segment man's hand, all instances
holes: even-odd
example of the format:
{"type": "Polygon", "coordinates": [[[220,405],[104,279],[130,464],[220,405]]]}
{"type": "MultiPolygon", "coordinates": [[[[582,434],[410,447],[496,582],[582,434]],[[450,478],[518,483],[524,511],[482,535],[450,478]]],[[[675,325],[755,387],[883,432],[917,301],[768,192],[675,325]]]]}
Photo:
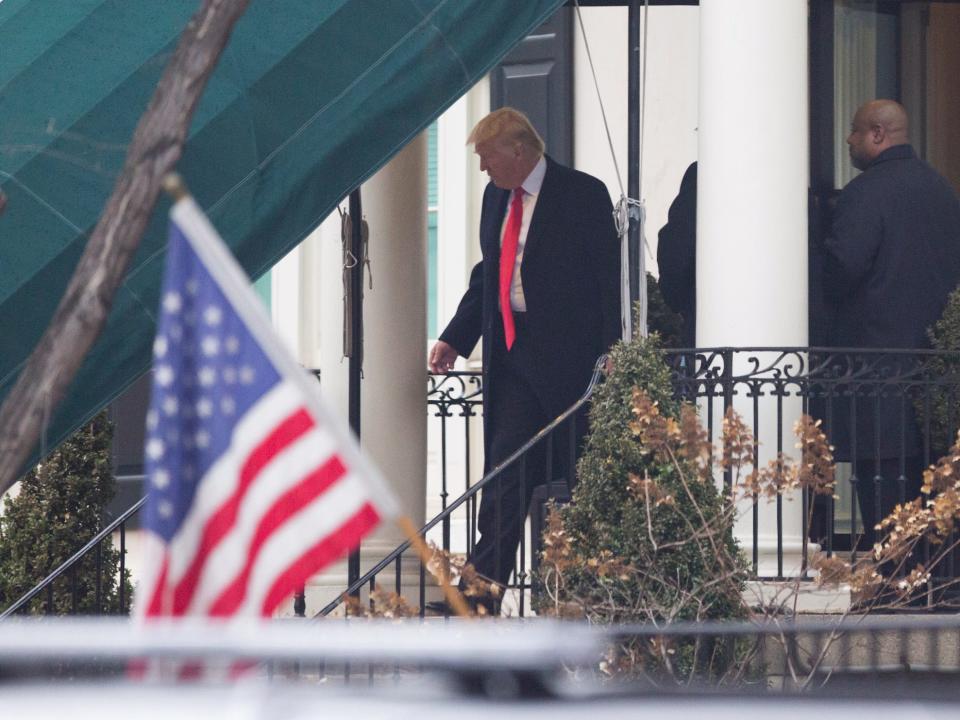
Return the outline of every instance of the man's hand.
{"type": "Polygon", "coordinates": [[[459,354],[452,346],[441,340],[434,345],[430,352],[428,360],[428,366],[431,372],[436,374],[440,374],[448,372],[452,369],[459,354]]]}

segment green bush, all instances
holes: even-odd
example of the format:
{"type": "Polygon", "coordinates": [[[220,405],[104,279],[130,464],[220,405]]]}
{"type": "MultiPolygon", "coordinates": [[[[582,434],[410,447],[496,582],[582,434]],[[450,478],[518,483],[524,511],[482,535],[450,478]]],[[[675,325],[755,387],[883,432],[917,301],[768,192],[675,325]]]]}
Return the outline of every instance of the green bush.
{"type": "MultiPolygon", "coordinates": [[[[9,606],[70,557],[104,527],[104,510],[115,494],[115,480],[112,473],[110,447],[113,427],[103,411],[63,443],[21,481],[19,495],[4,498],[4,510],[0,520],[0,609],[9,606]]],[[[118,581],[120,553],[108,539],[101,545],[100,570],[102,579],[99,606],[97,600],[97,551],[91,551],[76,566],[76,613],[84,614],[115,614],[121,612],[118,581]]],[[[54,583],[53,610],[55,614],[72,614],[74,608],[72,575],[69,571],[54,583]]],[[[29,604],[29,613],[46,614],[48,593],[44,592],[29,604]]],[[[129,608],[131,588],[128,571],[124,576],[126,604],[129,608]]]]}
{"type": "MultiPolygon", "coordinates": [[[[541,578],[540,612],[587,619],[598,624],[696,621],[747,617],[742,595],[746,571],[732,532],[734,510],[718,491],[712,477],[706,440],[691,408],[682,414],[681,405],[673,396],[669,369],[663,361],[657,335],[616,345],[611,354],[614,369],[594,393],[591,412],[591,428],[579,466],[579,478],[571,504],[553,511],[545,533],[541,578]],[[652,427],[675,433],[677,453],[655,451],[638,429],[645,416],[653,417],[652,427]]],[[[635,643],[623,643],[606,666],[612,673],[641,671],[648,676],[654,666],[678,681],[693,674],[715,677],[728,667],[731,648],[698,648],[680,642],[667,656],[635,643]]]]}
{"type": "Polygon", "coordinates": [[[920,427],[924,427],[929,406],[931,457],[938,458],[946,455],[956,440],[958,427],[960,423],[960,289],[956,289],[949,297],[943,315],[927,332],[933,349],[958,353],[953,357],[935,357],[926,362],[927,377],[947,380],[946,384],[930,387],[929,405],[922,394],[914,400],[920,427]]]}
{"type": "Polygon", "coordinates": [[[669,307],[663,297],[657,279],[651,274],[647,272],[647,296],[648,326],[650,333],[658,333],[664,348],[680,348],[684,346],[682,338],[683,318],[669,307]]]}

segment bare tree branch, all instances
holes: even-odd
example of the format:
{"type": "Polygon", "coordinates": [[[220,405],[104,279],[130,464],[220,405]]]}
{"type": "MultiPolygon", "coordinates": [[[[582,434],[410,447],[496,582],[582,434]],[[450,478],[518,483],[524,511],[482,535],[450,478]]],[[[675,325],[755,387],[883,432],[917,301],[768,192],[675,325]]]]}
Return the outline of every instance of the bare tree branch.
{"type": "Polygon", "coordinates": [[[38,441],[44,424],[62,399],[86,355],[104,327],[117,291],[156,203],[162,178],[172,169],[181,156],[193,112],[235,24],[251,0],[205,0],[190,21],[136,129],[120,177],[51,322],[0,409],[0,494],[10,487],[38,441]]]}

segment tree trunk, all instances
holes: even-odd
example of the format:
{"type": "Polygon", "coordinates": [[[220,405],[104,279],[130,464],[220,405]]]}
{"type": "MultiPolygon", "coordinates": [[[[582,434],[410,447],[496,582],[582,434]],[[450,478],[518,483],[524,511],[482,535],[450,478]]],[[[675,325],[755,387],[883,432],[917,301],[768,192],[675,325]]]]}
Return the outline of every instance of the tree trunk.
{"type": "Polygon", "coordinates": [[[235,24],[251,0],[203,0],[200,8],[190,20],[145,112],[136,129],[118,181],[51,322],[0,409],[0,495],[14,483],[51,416],[65,394],[86,355],[106,323],[114,297],[140,241],[159,194],[162,179],[179,160],[195,108],[235,24]]]}

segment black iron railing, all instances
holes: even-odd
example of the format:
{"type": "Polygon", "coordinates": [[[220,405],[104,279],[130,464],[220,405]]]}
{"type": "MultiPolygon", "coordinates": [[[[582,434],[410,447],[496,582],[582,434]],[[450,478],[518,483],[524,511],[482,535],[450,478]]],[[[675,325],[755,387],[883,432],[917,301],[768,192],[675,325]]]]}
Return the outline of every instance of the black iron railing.
{"type": "MultiPolygon", "coordinates": [[[[468,553],[475,547],[477,538],[477,497],[486,488],[493,490],[507,471],[518,468],[522,472],[531,452],[539,448],[543,453],[546,468],[545,477],[551,478],[555,445],[571,457],[576,453],[577,432],[576,423],[578,414],[589,401],[595,386],[601,379],[605,357],[600,357],[589,383],[580,399],[472,486],[467,476],[465,491],[450,503],[443,497],[444,509],[420,530],[421,536],[426,537],[437,527],[441,528],[441,550],[450,553],[451,526],[455,514],[460,510],[467,532],[465,546],[468,553]]],[[[468,419],[476,416],[481,393],[480,378],[473,374],[456,373],[438,379],[431,379],[431,391],[428,401],[443,421],[441,443],[444,466],[441,470],[442,492],[447,493],[446,466],[446,420],[458,414],[468,419]]],[[[420,563],[411,555],[406,555],[411,543],[407,542],[398,547],[347,588],[345,595],[355,595],[366,587],[372,592],[381,582],[381,576],[393,570],[392,582],[385,586],[401,592],[403,561],[420,563]]],[[[528,545],[537,543],[538,533],[527,530],[521,535],[515,568],[505,590],[513,595],[515,612],[522,617],[526,613],[531,577],[528,568],[528,545]]],[[[539,493],[534,493],[533,514],[540,514],[547,500],[568,498],[564,488],[549,482],[539,493]]],[[[425,612],[427,597],[426,573],[421,564],[418,601],[421,617],[425,612]]],[[[326,605],[317,616],[326,616],[342,604],[343,595],[326,605]]],[[[502,516],[500,503],[503,493],[496,492],[495,518],[502,516]]],[[[467,444],[466,461],[469,468],[469,444],[467,444]]],[[[469,439],[469,424],[464,429],[469,439]]]]}
{"type": "Polygon", "coordinates": [[[35,598],[44,597],[44,613],[54,615],[54,595],[57,582],[66,581],[71,600],[72,614],[77,614],[79,595],[78,573],[81,567],[81,562],[90,552],[94,553],[95,560],[94,571],[95,575],[94,584],[96,601],[93,614],[102,614],[104,609],[100,600],[104,594],[104,587],[111,580],[105,576],[102,560],[104,543],[112,543],[114,533],[119,534],[118,611],[120,615],[127,615],[131,599],[127,595],[126,574],[126,541],[127,525],[135,514],[142,508],[146,501],[145,495],[104,528],[38,584],[0,613],[0,621],[16,613],[25,614],[29,612],[30,604],[35,598]]]}
{"type": "MultiPolygon", "coordinates": [[[[751,424],[754,436],[769,442],[767,457],[793,449],[792,427],[801,412],[820,420],[838,461],[838,498],[803,493],[799,507],[792,508],[779,496],[772,517],[764,517],[763,501],[755,502],[750,510],[753,537],[744,539],[756,575],[780,578],[797,573],[788,573],[784,565],[787,513],[799,513],[803,522],[801,572],[805,575],[811,540],[828,553],[848,553],[851,560],[873,546],[873,526],[894,504],[917,496],[923,471],[950,447],[957,434],[960,412],[960,353],[915,350],[797,347],[771,348],[725,348],[667,351],[676,390],[682,398],[698,404],[711,441],[717,440],[721,416],[731,406],[751,424]],[[776,536],[776,572],[762,572],[760,537],[764,531],[776,536]]],[[[954,578],[954,557],[950,552],[936,568],[943,578],[954,578]]],[[[754,452],[754,461],[763,464],[762,447],[754,452]]],[[[926,562],[930,560],[930,547],[924,548],[926,562]]]]}
{"type": "MultiPolygon", "coordinates": [[[[838,497],[799,492],[796,498],[754,499],[746,508],[736,531],[757,579],[809,578],[809,564],[814,548],[854,560],[874,542],[869,529],[890,508],[881,506],[882,489],[891,487],[894,501],[910,500],[919,490],[921,473],[949,446],[960,421],[960,403],[950,403],[949,398],[960,399],[960,352],[800,347],[715,348],[665,351],[678,397],[697,404],[710,441],[718,442],[721,419],[731,406],[744,418],[758,442],[754,445],[754,466],[780,454],[790,455],[794,448],[793,426],[803,413],[820,420],[838,460],[838,497]],[[866,521],[862,513],[872,510],[866,521]]],[[[476,542],[477,497],[511,464],[523,464],[537,443],[551,443],[564,432],[572,439],[571,426],[562,426],[588,400],[598,376],[580,401],[502,465],[473,485],[467,475],[462,496],[449,503],[448,448],[451,418],[463,417],[465,467],[470,468],[470,420],[481,411],[479,378],[471,373],[431,379],[431,403],[444,426],[441,435],[441,494],[443,510],[421,530],[425,536],[440,525],[440,548],[451,551],[451,521],[459,512],[467,537],[460,549],[470,553],[476,542]]],[[[520,547],[508,591],[514,591],[513,613],[523,615],[531,586],[527,563],[536,564],[542,507],[535,501],[530,509],[530,528],[520,547]]],[[[350,593],[374,587],[385,571],[394,570],[393,582],[385,585],[400,590],[402,568],[407,546],[403,544],[351,586],[350,593]]],[[[936,566],[933,580],[948,582],[954,577],[955,559],[950,552],[936,566]]],[[[542,501],[565,489],[551,484],[537,498],[542,501]]],[[[334,600],[319,613],[329,614],[340,602],[334,600]]],[[[424,605],[425,589],[422,581],[419,592],[420,608],[424,605]]],[[[930,563],[931,547],[923,546],[924,560],[930,563]]],[[[722,477],[728,485],[734,481],[729,470],[722,477]]]]}
{"type": "MultiPolygon", "coordinates": [[[[439,496],[441,512],[447,510],[451,488],[455,486],[455,480],[451,475],[451,466],[454,462],[452,446],[458,446],[460,453],[457,463],[462,469],[462,489],[464,493],[470,492],[472,481],[473,450],[475,445],[475,431],[482,422],[482,374],[478,371],[456,371],[443,375],[429,375],[427,395],[428,417],[436,418],[436,428],[439,442],[438,455],[439,496]]],[[[464,528],[465,548],[468,552],[473,549],[477,516],[476,495],[472,494],[466,502],[464,528]]],[[[448,550],[451,546],[451,527],[449,522],[443,522],[441,545],[448,550]]]]}
{"type": "MultiPolygon", "coordinates": [[[[951,444],[960,420],[960,353],[791,347],[719,348],[664,351],[678,396],[697,405],[711,441],[717,441],[723,412],[731,406],[742,414],[762,444],[753,450],[756,464],[779,452],[790,453],[794,445],[791,426],[802,412],[820,419],[839,460],[837,499],[801,493],[796,502],[758,500],[744,508],[745,518],[736,531],[756,577],[776,579],[805,577],[813,548],[855,559],[870,544],[861,537],[870,521],[864,522],[861,494],[872,498],[874,517],[881,511],[879,489],[892,486],[895,499],[907,499],[918,485],[920,472],[951,444]]],[[[429,378],[427,402],[436,440],[439,511],[420,531],[447,552],[471,552],[477,540],[478,499],[484,488],[491,488],[507,468],[526,462],[533,447],[549,446],[545,461],[550,464],[554,444],[574,452],[574,416],[590,398],[598,373],[580,400],[502,464],[475,482],[482,409],[482,381],[479,373],[463,372],[429,378]]],[[[532,564],[536,564],[540,521],[546,500],[564,494],[566,483],[549,483],[534,495],[529,526],[520,544],[514,572],[508,584],[513,614],[524,615],[529,601],[532,564]]],[[[350,584],[350,594],[379,585],[401,592],[404,569],[419,572],[418,605],[423,608],[427,600],[426,572],[403,544],[350,584]]],[[[0,617],[24,610],[29,602],[45,592],[51,597],[53,584],[117,530],[123,545],[126,521],[142,506],[141,500],[0,617]]],[[[936,568],[943,578],[955,577],[955,561],[951,553],[936,568]]],[[[327,614],[339,605],[339,599],[325,606],[320,614],[327,614]]],[[[300,615],[305,609],[302,593],[296,606],[300,615]]]]}

